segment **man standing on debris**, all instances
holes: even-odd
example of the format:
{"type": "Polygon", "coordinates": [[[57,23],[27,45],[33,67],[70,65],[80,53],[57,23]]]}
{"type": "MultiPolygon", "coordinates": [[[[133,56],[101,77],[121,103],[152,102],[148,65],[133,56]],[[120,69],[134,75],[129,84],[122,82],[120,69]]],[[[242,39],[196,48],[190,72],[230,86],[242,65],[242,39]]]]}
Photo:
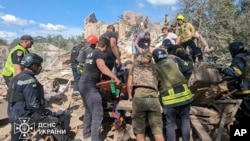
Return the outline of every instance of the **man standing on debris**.
{"type": "Polygon", "coordinates": [[[178,37],[175,33],[169,32],[169,28],[167,27],[163,27],[162,29],[162,33],[164,37],[164,39],[169,39],[173,45],[175,45],[177,41],[178,44],[179,40],[178,42],[179,38],[176,37],[178,37]]]}
{"type": "Polygon", "coordinates": [[[110,43],[110,40],[104,37],[100,37],[97,46],[92,52],[88,54],[86,59],[85,62],[85,72],[81,77],[79,83],[79,85],[80,93],[84,102],[85,107],[84,122],[84,126],[83,130],[84,140],[89,140],[92,138],[93,141],[100,141],[101,123],[102,123],[103,115],[102,99],[98,88],[98,87],[95,85],[101,81],[100,77],[101,73],[106,75],[110,78],[114,80],[115,83],[119,84],[121,81],[117,78],[115,74],[112,73],[110,69],[106,66],[105,61],[106,55],[105,53],[106,49],[110,43]]]}
{"type": "MultiPolygon", "coordinates": [[[[110,42],[109,43],[107,47],[105,63],[110,70],[112,71],[116,63],[117,63],[116,67],[119,68],[121,65],[121,61],[118,48],[117,45],[118,37],[116,33],[115,32],[115,27],[113,25],[109,25],[108,27],[107,25],[107,31],[102,35],[99,37],[108,38],[110,42]]],[[[103,79],[110,79],[106,77],[108,76],[104,76],[103,79]]]]}
{"type": "Polygon", "coordinates": [[[193,68],[192,66],[186,65],[185,61],[181,60],[181,59],[174,56],[168,55],[164,49],[158,48],[153,51],[153,57],[156,64],[156,68],[159,74],[160,82],[159,89],[161,102],[164,107],[164,114],[166,119],[167,141],[176,141],[175,124],[176,126],[176,115],[179,114],[181,119],[181,123],[182,139],[184,141],[190,141],[190,120],[189,118],[190,104],[192,100],[192,94],[187,84],[187,80],[184,76],[191,73],[193,68]]]}
{"type": "Polygon", "coordinates": [[[70,59],[72,72],[73,74],[74,81],[73,90],[73,94],[71,95],[79,95],[79,93],[78,82],[81,74],[78,70],[77,65],[78,67],[78,63],[77,58],[79,53],[81,49],[82,48],[83,48],[86,42],[84,39],[82,42],[81,40],[81,43],[75,46],[71,49],[70,59]]]}
{"type": "Polygon", "coordinates": [[[20,66],[21,60],[22,58],[29,53],[28,49],[32,47],[33,43],[34,42],[32,37],[29,35],[25,35],[21,36],[19,44],[10,50],[5,66],[2,71],[2,74],[6,84],[8,86],[10,79],[14,76],[20,73],[21,71],[21,64],[20,66]]]}
{"type": "MultiPolygon", "coordinates": [[[[9,89],[7,94],[8,106],[8,113],[9,121],[12,127],[11,130],[11,141],[18,141],[22,136],[20,130],[16,133],[17,128],[15,126],[19,125],[23,122],[19,119],[29,119],[28,125],[35,123],[36,128],[40,123],[53,124],[57,124],[59,125],[55,128],[59,129],[57,130],[62,129],[62,126],[58,124],[58,116],[59,117],[64,115],[64,111],[53,112],[45,108],[45,103],[43,86],[40,83],[36,78],[35,75],[37,75],[41,72],[43,59],[37,54],[30,53],[22,58],[21,63],[24,69],[11,80],[9,84],[9,89]]],[[[56,139],[62,141],[71,141],[65,134],[52,134],[56,139]]],[[[33,128],[29,130],[34,130],[33,128]]]]}
{"type": "Polygon", "coordinates": [[[224,74],[225,74],[224,79],[227,80],[237,80],[236,85],[237,83],[236,87],[238,90],[238,92],[236,92],[236,97],[238,98],[242,98],[243,100],[241,107],[242,111],[246,118],[240,119],[239,120],[240,124],[244,125],[244,123],[249,122],[250,112],[250,65],[250,52],[246,50],[245,50],[243,42],[235,41],[229,44],[229,50],[233,59],[230,67],[218,70],[224,74]]]}
{"type": "Polygon", "coordinates": [[[150,32],[146,31],[147,32],[143,32],[137,35],[135,39],[133,40],[132,47],[132,52],[131,61],[134,61],[139,54],[141,54],[146,51],[146,52],[150,51],[151,40],[150,37],[150,32]]]}
{"type": "Polygon", "coordinates": [[[87,54],[88,54],[95,49],[96,45],[98,41],[98,37],[94,35],[89,35],[86,39],[86,45],[85,43],[84,47],[82,47],[77,58],[78,63],[79,61],[77,68],[78,66],[78,71],[82,74],[84,71],[84,66],[87,54]]]}
{"type": "Polygon", "coordinates": [[[132,67],[127,81],[129,100],[132,100],[132,90],[134,93],[132,104],[132,122],[133,128],[137,138],[137,141],[144,141],[145,137],[146,123],[146,119],[148,119],[151,130],[154,135],[156,141],[164,141],[163,132],[163,124],[161,110],[161,106],[158,97],[158,87],[157,89],[158,82],[157,75],[158,77],[154,64],[151,62],[152,58],[152,54],[149,52],[143,52],[141,56],[141,60],[139,61],[135,61],[132,67]]]}
{"type": "MultiPolygon", "coordinates": [[[[192,50],[192,58],[195,63],[196,59],[196,56],[200,54],[199,50],[196,45],[193,39],[195,36],[195,30],[194,26],[190,23],[185,22],[184,19],[185,19],[183,15],[181,15],[181,14],[177,16],[177,21],[178,25],[176,31],[176,33],[179,39],[177,40],[180,40],[181,45],[186,49],[188,45],[192,50]]],[[[177,44],[179,44],[178,41],[177,44]]]]}

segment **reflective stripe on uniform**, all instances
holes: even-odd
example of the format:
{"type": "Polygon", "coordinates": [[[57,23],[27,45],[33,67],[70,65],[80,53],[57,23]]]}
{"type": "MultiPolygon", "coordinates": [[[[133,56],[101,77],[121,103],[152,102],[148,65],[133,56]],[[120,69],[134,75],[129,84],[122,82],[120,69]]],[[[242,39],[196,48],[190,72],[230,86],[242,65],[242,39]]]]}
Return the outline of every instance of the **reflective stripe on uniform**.
{"type": "Polygon", "coordinates": [[[25,81],[19,80],[17,81],[17,85],[25,85],[30,84],[34,82],[36,82],[36,80],[32,78],[33,79],[23,80],[25,81]]]}
{"type": "Polygon", "coordinates": [[[239,75],[241,76],[243,74],[241,70],[239,68],[235,67],[233,67],[234,71],[239,75]]]}
{"type": "Polygon", "coordinates": [[[174,89],[172,88],[168,90],[168,95],[164,96],[164,92],[162,95],[161,93],[161,97],[163,105],[170,105],[177,104],[188,101],[192,99],[192,94],[190,90],[187,85],[188,84],[183,84],[184,90],[183,92],[178,93],[174,93],[174,89]]]}
{"type": "Polygon", "coordinates": [[[250,94],[250,90],[245,90],[241,91],[235,93],[240,95],[241,94],[250,94]]]}

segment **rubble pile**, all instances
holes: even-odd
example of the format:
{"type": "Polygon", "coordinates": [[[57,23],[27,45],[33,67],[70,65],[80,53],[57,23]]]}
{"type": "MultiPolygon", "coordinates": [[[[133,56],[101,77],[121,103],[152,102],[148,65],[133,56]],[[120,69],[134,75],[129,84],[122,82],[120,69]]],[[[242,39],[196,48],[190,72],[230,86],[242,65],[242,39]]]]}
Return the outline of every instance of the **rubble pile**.
{"type": "MultiPolygon", "coordinates": [[[[227,83],[222,81],[221,77],[215,67],[209,64],[202,63],[196,65],[189,81],[189,84],[194,95],[194,101],[190,113],[193,140],[202,140],[211,141],[215,139],[219,141],[228,135],[227,127],[234,121],[234,117],[242,100],[232,100],[230,96],[234,91],[229,90],[227,87],[227,83]]],[[[75,138],[83,139],[82,130],[83,124],[82,119],[84,112],[84,107],[80,96],[78,97],[72,97],[73,77],[70,65],[70,52],[64,52],[55,58],[56,54],[48,54],[48,57],[45,63],[43,63],[43,72],[37,77],[44,87],[45,93],[46,104],[52,111],[62,110],[66,110],[70,111],[69,129],[75,136],[75,138]]],[[[133,30],[139,26],[138,18],[140,15],[128,11],[123,14],[123,18],[115,23],[119,35],[118,46],[121,52],[121,58],[123,63],[130,58],[132,41],[134,33],[139,31],[135,31],[133,30]]],[[[93,12],[85,20],[85,35],[95,34],[99,36],[106,31],[107,23],[103,23],[97,20],[93,12]]],[[[127,123],[121,130],[113,130],[108,132],[105,141],[109,141],[113,140],[118,141],[124,141],[135,138],[131,124],[127,123]]],[[[152,43],[152,48],[161,41],[159,39],[159,34],[163,25],[156,23],[149,22],[148,29],[151,33],[152,43]]],[[[125,100],[121,100],[118,104],[118,109],[124,111],[126,118],[131,118],[132,102],[125,100]]],[[[5,106],[7,106],[5,99],[6,98],[7,88],[3,80],[2,75],[0,75],[0,105],[2,109],[5,100],[5,106]]],[[[6,141],[10,139],[10,124],[0,124],[0,140],[4,140],[6,141]]],[[[0,122],[7,119],[6,109],[1,111],[0,118],[0,122]]],[[[112,123],[111,121],[110,128],[112,123]]]]}

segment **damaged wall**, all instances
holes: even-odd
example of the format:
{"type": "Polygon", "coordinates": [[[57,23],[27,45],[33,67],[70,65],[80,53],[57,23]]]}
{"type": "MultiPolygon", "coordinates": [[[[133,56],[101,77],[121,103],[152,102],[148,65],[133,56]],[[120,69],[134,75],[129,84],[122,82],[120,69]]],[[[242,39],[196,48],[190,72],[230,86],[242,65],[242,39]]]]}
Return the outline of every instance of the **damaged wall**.
{"type": "MultiPolygon", "coordinates": [[[[126,33],[129,31],[131,26],[136,25],[137,22],[136,21],[137,17],[141,17],[142,16],[131,11],[125,11],[123,14],[123,15],[122,19],[113,24],[115,27],[116,31],[118,31],[118,35],[119,39],[123,39],[126,37],[126,33]]],[[[86,37],[92,34],[97,35],[98,37],[106,31],[106,27],[110,24],[98,21],[94,13],[91,13],[86,19],[85,17],[84,24],[84,31],[85,37],[86,37]]]]}

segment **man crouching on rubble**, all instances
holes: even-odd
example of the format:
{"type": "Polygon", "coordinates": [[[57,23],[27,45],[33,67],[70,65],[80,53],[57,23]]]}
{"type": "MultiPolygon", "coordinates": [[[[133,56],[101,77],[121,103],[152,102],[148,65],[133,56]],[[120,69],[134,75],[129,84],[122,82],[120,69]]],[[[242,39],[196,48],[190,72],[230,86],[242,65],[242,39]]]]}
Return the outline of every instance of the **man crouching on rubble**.
{"type": "Polygon", "coordinates": [[[134,133],[136,134],[137,140],[138,141],[145,141],[146,119],[148,119],[150,127],[155,139],[155,141],[164,141],[163,132],[163,124],[161,110],[161,106],[158,97],[158,91],[157,84],[158,86],[157,73],[154,65],[151,61],[153,55],[149,52],[143,52],[141,56],[141,60],[135,62],[129,74],[128,80],[127,85],[128,83],[128,91],[129,99],[132,100],[132,88],[134,93],[134,94],[132,106],[132,122],[134,133]]]}
{"type": "Polygon", "coordinates": [[[245,123],[248,123],[249,125],[250,111],[250,63],[250,52],[245,49],[243,43],[238,41],[235,41],[229,44],[229,50],[233,59],[231,63],[231,66],[227,68],[220,68],[219,71],[224,74],[224,80],[237,80],[236,85],[235,85],[238,90],[238,91],[235,96],[238,98],[242,98],[243,100],[241,106],[241,111],[244,116],[243,116],[239,118],[242,118],[237,120],[241,123],[239,124],[245,125],[245,123]]]}
{"type": "MultiPolygon", "coordinates": [[[[30,53],[22,58],[21,63],[23,68],[22,72],[17,75],[13,78],[10,83],[10,87],[7,94],[8,106],[8,113],[9,121],[12,125],[11,132],[11,140],[16,141],[28,138],[29,131],[34,131],[34,126],[41,128],[41,125],[54,125],[53,130],[63,130],[61,125],[58,124],[58,117],[63,116],[64,112],[63,111],[53,112],[45,108],[45,103],[43,86],[39,82],[34,75],[38,75],[41,72],[43,59],[37,54],[30,53]]],[[[58,141],[71,141],[66,135],[64,131],[64,134],[52,134],[58,141]]]]}
{"type": "Polygon", "coordinates": [[[100,82],[100,74],[104,74],[114,80],[115,83],[119,84],[121,81],[117,78],[115,74],[111,72],[109,68],[105,65],[105,57],[106,57],[105,53],[106,49],[109,44],[109,39],[108,39],[104,37],[100,37],[99,41],[96,48],[91,52],[87,55],[85,62],[85,73],[81,75],[81,77],[79,83],[79,87],[80,93],[84,103],[85,108],[85,112],[83,121],[84,121],[83,133],[84,139],[86,141],[90,141],[92,138],[92,141],[101,141],[100,137],[101,129],[101,124],[103,119],[103,115],[102,98],[100,94],[99,90],[96,84],[100,82]]]}

